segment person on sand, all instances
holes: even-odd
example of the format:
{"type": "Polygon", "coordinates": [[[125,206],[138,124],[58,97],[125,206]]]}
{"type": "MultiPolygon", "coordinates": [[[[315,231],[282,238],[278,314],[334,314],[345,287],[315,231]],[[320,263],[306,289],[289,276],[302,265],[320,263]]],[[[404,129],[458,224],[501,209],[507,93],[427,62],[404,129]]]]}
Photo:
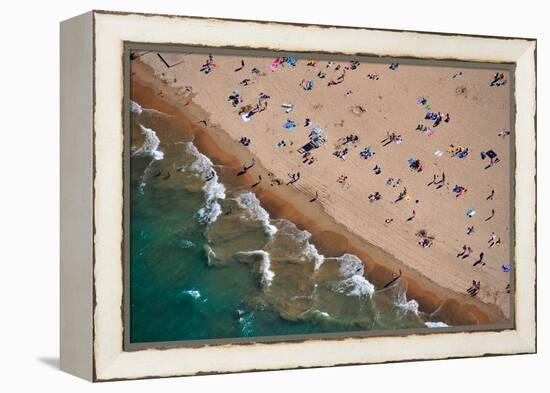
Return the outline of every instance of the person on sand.
{"type": "Polygon", "coordinates": [[[493,189],[492,189],[490,194],[491,195],[487,196],[486,200],[492,200],[495,194],[495,190],[493,189]]]}
{"type": "Polygon", "coordinates": [[[392,274],[392,278],[389,282],[385,284],[383,288],[387,288],[393,284],[394,283],[401,278],[402,274],[401,268],[398,274],[394,272],[392,274]]]}
{"type": "Polygon", "coordinates": [[[468,293],[476,288],[477,284],[478,283],[474,280],[473,279],[472,284],[467,290],[468,293]]]}
{"type": "Polygon", "coordinates": [[[502,138],[503,139],[507,136],[511,135],[509,130],[503,130],[499,132],[498,131],[497,136],[498,136],[502,138]]]}
{"type": "Polygon", "coordinates": [[[474,233],[474,226],[472,226],[474,225],[470,226],[467,228],[467,232],[466,230],[467,235],[470,235],[474,233]]]}
{"type": "Polygon", "coordinates": [[[315,202],[318,198],[318,193],[316,190],[315,195],[312,199],[309,200],[310,204],[311,203],[315,202]]]}
{"type": "Polygon", "coordinates": [[[256,160],[253,158],[250,165],[248,166],[243,166],[243,168],[246,172],[247,171],[253,167],[256,163],[256,160]]]}
{"type": "Polygon", "coordinates": [[[262,180],[262,176],[260,174],[258,177],[258,181],[251,186],[251,188],[254,188],[260,184],[262,180]]]}
{"type": "Polygon", "coordinates": [[[474,280],[471,287],[469,289],[468,287],[467,293],[472,297],[474,297],[479,293],[480,289],[480,281],[477,281],[477,282],[474,280]]]}
{"type": "Polygon", "coordinates": [[[456,256],[457,258],[461,257],[466,254],[468,246],[465,243],[462,248],[462,252],[458,253],[456,256]]]}
{"type": "Polygon", "coordinates": [[[486,263],[483,260],[484,254],[482,251],[479,256],[479,258],[475,263],[474,261],[473,267],[478,266],[476,265],[482,264],[482,266],[485,266],[486,263]]]}
{"type": "Polygon", "coordinates": [[[413,208],[412,215],[405,221],[412,221],[416,216],[416,212],[413,208]]]}
{"type": "Polygon", "coordinates": [[[369,195],[368,198],[370,202],[374,202],[380,200],[381,198],[381,194],[379,192],[375,192],[375,193],[369,195]]]}
{"type": "Polygon", "coordinates": [[[405,187],[403,191],[399,194],[398,198],[393,202],[396,203],[406,198],[407,196],[407,188],[405,187]]]}
{"type": "Polygon", "coordinates": [[[493,209],[492,208],[491,215],[485,219],[485,221],[489,221],[490,220],[494,217],[495,213],[495,210],[493,209]]]}
{"type": "Polygon", "coordinates": [[[240,67],[235,69],[234,72],[237,72],[243,69],[245,65],[245,64],[244,60],[241,60],[241,65],[240,67]]]}
{"type": "Polygon", "coordinates": [[[389,224],[393,222],[393,218],[386,218],[385,221],[386,224],[389,224]]]}
{"type": "Polygon", "coordinates": [[[289,185],[296,183],[300,178],[300,172],[296,172],[298,173],[289,173],[288,176],[292,179],[286,184],[289,185]]]}
{"type": "Polygon", "coordinates": [[[432,241],[428,238],[423,238],[417,243],[423,248],[428,248],[432,246],[432,241]]]}

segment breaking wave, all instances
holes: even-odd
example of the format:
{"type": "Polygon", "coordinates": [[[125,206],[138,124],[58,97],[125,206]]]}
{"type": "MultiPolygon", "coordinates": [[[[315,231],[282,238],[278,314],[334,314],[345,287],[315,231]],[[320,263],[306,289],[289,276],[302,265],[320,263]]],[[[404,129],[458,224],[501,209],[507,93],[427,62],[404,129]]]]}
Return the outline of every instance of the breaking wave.
{"type": "Polygon", "coordinates": [[[277,233],[278,229],[275,225],[271,224],[270,216],[266,210],[262,208],[259,201],[253,192],[243,192],[237,196],[236,201],[240,208],[244,209],[248,213],[242,219],[249,220],[256,220],[262,222],[265,229],[266,233],[272,237],[277,233]]]}
{"type": "Polygon", "coordinates": [[[443,322],[432,322],[428,321],[426,322],[425,323],[426,327],[431,328],[441,328],[448,327],[450,326],[443,322]]]}
{"type": "Polygon", "coordinates": [[[244,251],[240,253],[246,255],[259,255],[261,258],[259,269],[259,272],[261,276],[261,283],[263,287],[269,287],[272,283],[274,276],[275,278],[275,273],[271,269],[271,260],[270,255],[267,251],[261,250],[255,250],[251,251],[244,251]]]}
{"type": "Polygon", "coordinates": [[[164,157],[164,153],[159,150],[160,140],[154,130],[143,126],[144,125],[139,124],[140,130],[141,128],[141,133],[145,136],[145,140],[142,146],[134,152],[134,155],[149,155],[155,160],[162,160],[164,157]]]}
{"type": "Polygon", "coordinates": [[[335,259],[339,262],[339,272],[343,278],[336,286],[335,290],[348,296],[358,296],[360,297],[367,296],[371,297],[375,290],[374,285],[367,280],[364,275],[364,264],[357,256],[350,254],[345,254],[335,259]]]}
{"type": "Polygon", "coordinates": [[[190,141],[187,145],[187,153],[188,153],[195,157],[195,161],[191,164],[191,170],[197,175],[202,177],[205,182],[202,189],[205,196],[205,204],[198,212],[199,221],[202,223],[207,224],[215,222],[222,212],[221,206],[218,201],[226,198],[225,187],[219,180],[218,174],[213,168],[213,164],[210,159],[198,151],[193,143],[190,141]]]}

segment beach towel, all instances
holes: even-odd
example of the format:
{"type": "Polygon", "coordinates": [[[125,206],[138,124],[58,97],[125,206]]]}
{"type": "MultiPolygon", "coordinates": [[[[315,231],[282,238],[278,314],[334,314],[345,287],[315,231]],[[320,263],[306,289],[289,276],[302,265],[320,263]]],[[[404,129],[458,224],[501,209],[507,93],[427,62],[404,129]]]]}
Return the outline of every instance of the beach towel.
{"type": "Polygon", "coordinates": [[[273,73],[278,68],[281,63],[282,65],[282,61],[280,57],[277,57],[272,63],[270,66],[270,69],[273,73]]]}
{"type": "Polygon", "coordinates": [[[468,156],[469,152],[469,150],[467,147],[466,149],[458,153],[457,156],[458,158],[462,159],[468,156]]]}
{"type": "Polygon", "coordinates": [[[295,66],[297,62],[297,59],[294,57],[290,57],[286,58],[286,63],[290,65],[295,66]]]}
{"type": "Polygon", "coordinates": [[[293,110],[294,106],[292,103],[290,103],[284,102],[282,105],[283,108],[285,108],[285,112],[288,113],[289,113],[293,110]]]}
{"type": "Polygon", "coordinates": [[[288,129],[286,130],[291,131],[295,129],[296,128],[296,124],[295,122],[291,120],[287,120],[283,125],[283,128],[288,129]]]}

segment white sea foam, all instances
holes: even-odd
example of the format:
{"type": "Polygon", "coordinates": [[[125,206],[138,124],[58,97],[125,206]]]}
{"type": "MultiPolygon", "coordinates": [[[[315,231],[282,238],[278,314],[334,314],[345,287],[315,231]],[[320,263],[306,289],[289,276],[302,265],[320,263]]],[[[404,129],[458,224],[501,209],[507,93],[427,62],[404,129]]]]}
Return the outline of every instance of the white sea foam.
{"type": "Polygon", "coordinates": [[[131,112],[136,114],[139,115],[143,113],[144,111],[147,112],[154,113],[170,117],[173,115],[169,115],[155,109],[152,109],[144,108],[139,104],[136,102],[131,100],[130,103],[130,108],[131,112]]]}
{"type": "Polygon", "coordinates": [[[213,164],[211,160],[206,156],[198,151],[197,147],[191,142],[187,142],[186,147],[187,153],[193,156],[195,160],[191,165],[191,170],[200,175],[205,176],[209,175],[212,170],[213,164]]]}
{"type": "Polygon", "coordinates": [[[319,253],[317,249],[313,244],[309,243],[308,244],[305,249],[304,252],[305,257],[312,259],[314,262],[314,271],[318,271],[320,267],[323,263],[325,259],[325,257],[319,253]]]}
{"type": "Polygon", "coordinates": [[[426,327],[431,328],[437,328],[448,327],[450,326],[443,322],[431,322],[427,321],[429,322],[425,322],[426,327]]]}
{"type": "Polygon", "coordinates": [[[215,253],[209,245],[206,245],[206,250],[208,265],[211,266],[216,264],[215,257],[216,259],[216,255],[215,253]]]}
{"type": "Polygon", "coordinates": [[[132,113],[141,114],[143,110],[142,106],[140,105],[136,102],[131,100],[130,103],[130,108],[132,113]]]}
{"type": "Polygon", "coordinates": [[[343,278],[336,287],[336,292],[344,293],[348,296],[372,296],[375,290],[374,285],[367,280],[364,276],[364,266],[362,261],[357,256],[350,254],[345,254],[340,257],[336,258],[339,263],[339,271],[343,278]]]}
{"type": "Polygon", "coordinates": [[[199,220],[204,223],[211,223],[215,222],[222,212],[221,206],[217,200],[226,199],[225,186],[219,182],[219,178],[216,172],[213,168],[213,164],[208,157],[199,152],[195,146],[190,141],[187,145],[187,152],[195,157],[195,161],[191,165],[191,170],[201,177],[206,178],[207,176],[211,176],[210,180],[206,181],[203,187],[203,191],[205,196],[205,204],[198,212],[199,220]]]}
{"type": "Polygon", "coordinates": [[[139,125],[141,129],[141,133],[145,135],[145,140],[142,146],[134,152],[134,155],[148,155],[152,156],[154,160],[162,160],[164,157],[164,153],[158,149],[160,144],[160,140],[157,135],[155,131],[140,124],[139,125]]]}
{"type": "Polygon", "coordinates": [[[362,261],[356,256],[352,254],[347,254],[347,253],[337,258],[339,265],[339,270],[341,275],[347,277],[355,275],[364,275],[364,266],[362,261]]]}
{"type": "Polygon", "coordinates": [[[197,299],[201,298],[201,294],[200,291],[196,290],[192,289],[194,290],[186,290],[182,291],[182,294],[185,294],[190,296],[194,298],[195,299],[197,299]]]}
{"type": "Polygon", "coordinates": [[[253,332],[254,317],[254,313],[250,312],[252,313],[245,314],[242,316],[240,316],[238,320],[242,327],[241,330],[244,335],[247,336],[251,335],[253,332]]]}
{"type": "Polygon", "coordinates": [[[240,254],[247,255],[261,255],[261,261],[259,271],[261,275],[261,284],[265,287],[269,287],[272,283],[274,276],[275,278],[275,273],[271,269],[271,259],[270,255],[267,251],[261,250],[255,250],[251,251],[246,251],[240,252],[240,254]]]}
{"type": "Polygon", "coordinates": [[[185,249],[190,248],[194,246],[194,244],[193,242],[189,240],[184,239],[179,242],[180,247],[185,249]]]}
{"type": "Polygon", "coordinates": [[[406,293],[407,292],[403,291],[398,294],[398,295],[396,303],[397,304],[395,305],[404,311],[415,313],[413,314],[418,315],[419,309],[419,305],[417,301],[413,299],[409,300],[407,298],[406,293]]]}
{"type": "Polygon", "coordinates": [[[339,282],[336,287],[336,291],[342,293],[346,294],[346,296],[357,296],[359,297],[367,296],[371,297],[374,292],[374,288],[373,284],[368,281],[365,277],[358,275],[354,275],[350,277],[339,282]]]}
{"type": "Polygon", "coordinates": [[[242,193],[237,196],[236,201],[239,206],[243,209],[249,213],[245,216],[243,216],[243,219],[248,220],[253,220],[262,222],[264,226],[266,233],[272,237],[276,234],[278,230],[275,225],[271,224],[270,217],[267,211],[261,207],[260,203],[254,193],[246,191],[242,193]]]}

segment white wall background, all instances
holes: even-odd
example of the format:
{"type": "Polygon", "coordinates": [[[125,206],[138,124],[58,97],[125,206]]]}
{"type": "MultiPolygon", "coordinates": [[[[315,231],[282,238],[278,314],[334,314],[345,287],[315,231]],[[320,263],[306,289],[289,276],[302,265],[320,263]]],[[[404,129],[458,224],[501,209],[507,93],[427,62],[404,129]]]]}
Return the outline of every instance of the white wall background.
{"type": "Polygon", "coordinates": [[[118,391],[147,392],[155,390],[186,392],[237,391],[241,392],[348,391],[421,391],[470,392],[547,391],[549,384],[550,344],[547,336],[549,297],[546,262],[549,253],[544,240],[549,238],[548,217],[548,172],[550,148],[544,122],[547,111],[548,83],[545,71],[550,65],[548,12],[543,1],[426,1],[396,0],[381,2],[354,1],[303,2],[282,0],[268,1],[171,1],[167,0],[99,1],[38,1],[12,0],[3,2],[0,17],[0,310],[0,391],[118,391]],[[532,355],[290,371],[111,383],[92,385],[58,371],[58,191],[59,177],[58,146],[59,22],[92,9],[100,9],[340,25],[538,38],[538,172],[539,207],[538,292],[539,355],[532,355]]]}

